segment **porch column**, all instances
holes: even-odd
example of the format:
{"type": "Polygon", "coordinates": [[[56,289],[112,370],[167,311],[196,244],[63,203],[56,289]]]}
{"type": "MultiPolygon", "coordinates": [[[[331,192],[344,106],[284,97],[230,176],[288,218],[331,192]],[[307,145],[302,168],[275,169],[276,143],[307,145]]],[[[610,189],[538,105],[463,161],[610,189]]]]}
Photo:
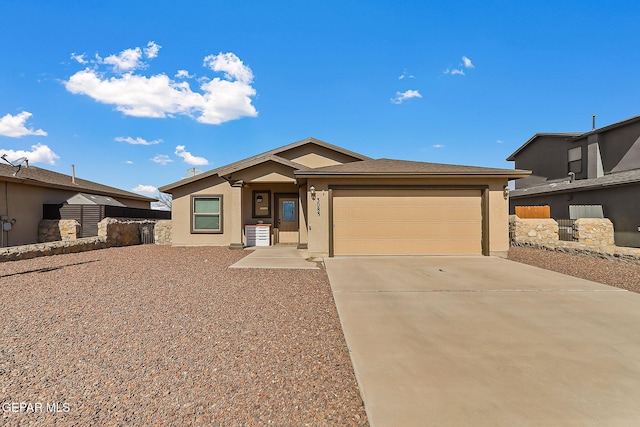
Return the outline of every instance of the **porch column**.
{"type": "Polygon", "coordinates": [[[308,249],[308,223],[307,218],[308,212],[307,205],[308,207],[307,196],[307,185],[305,184],[298,188],[299,198],[299,211],[298,215],[299,219],[299,236],[298,249],[308,249]]]}
{"type": "Polygon", "coordinates": [[[231,237],[230,249],[244,249],[243,238],[243,228],[242,203],[242,196],[244,183],[241,179],[230,184],[232,188],[231,191],[231,217],[229,222],[230,226],[230,239],[231,237]]]}

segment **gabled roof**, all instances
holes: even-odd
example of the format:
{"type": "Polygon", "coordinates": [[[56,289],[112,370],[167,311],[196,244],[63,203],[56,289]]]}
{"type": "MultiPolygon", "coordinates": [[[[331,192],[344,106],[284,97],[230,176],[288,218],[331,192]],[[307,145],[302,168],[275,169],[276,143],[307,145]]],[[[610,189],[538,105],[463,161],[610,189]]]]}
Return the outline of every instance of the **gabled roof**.
{"type": "Polygon", "coordinates": [[[114,206],[123,207],[127,206],[123,204],[109,196],[99,195],[84,193],[77,193],[77,194],[67,199],[65,203],[75,205],[81,204],[100,205],[114,206]]]}
{"type": "Polygon", "coordinates": [[[13,176],[17,169],[9,165],[0,163],[0,181],[5,181],[28,184],[29,185],[61,189],[70,190],[77,192],[83,192],[114,197],[123,197],[129,199],[151,202],[156,201],[155,199],[112,187],[86,180],[78,178],[73,179],[71,176],[32,166],[27,167],[23,166],[17,174],[13,176]]]}
{"type": "Polygon", "coordinates": [[[195,176],[188,178],[160,187],[158,191],[165,192],[169,192],[174,189],[212,176],[226,176],[238,171],[266,162],[271,161],[291,167],[294,170],[304,170],[309,169],[302,165],[284,158],[278,155],[279,154],[307,144],[312,144],[332,150],[360,160],[365,160],[370,158],[368,157],[345,149],[311,137],[283,146],[279,147],[257,155],[217,168],[211,170],[195,176]]]}
{"type": "Polygon", "coordinates": [[[526,147],[533,142],[539,137],[544,136],[553,136],[560,137],[565,136],[573,140],[581,139],[590,135],[603,133],[608,131],[640,121],[640,115],[637,115],[604,127],[592,130],[588,132],[548,133],[537,133],[520,147],[505,160],[510,161],[515,161],[515,157],[526,147]]]}
{"type": "Polygon", "coordinates": [[[222,176],[231,174],[240,170],[246,169],[253,166],[270,161],[288,166],[294,169],[306,169],[306,167],[300,164],[272,154],[265,155],[254,156],[248,159],[242,160],[216,169],[216,174],[222,176]]]}
{"type": "Polygon", "coordinates": [[[573,139],[584,134],[583,133],[575,132],[567,132],[563,133],[536,133],[505,160],[510,161],[515,161],[515,157],[525,148],[536,140],[541,137],[564,137],[569,139],[573,139]]]}
{"type": "Polygon", "coordinates": [[[553,182],[526,188],[517,189],[510,192],[510,197],[515,198],[554,193],[565,193],[579,191],[584,191],[616,186],[640,183],[640,169],[633,170],[606,175],[602,177],[576,180],[572,182],[567,181],[557,182],[553,182]]]}
{"type": "Polygon", "coordinates": [[[496,176],[516,178],[529,176],[530,171],[507,169],[480,167],[433,163],[390,159],[384,158],[380,159],[374,159],[298,171],[294,172],[297,177],[330,176],[422,176],[426,175],[435,176],[496,176]]]}

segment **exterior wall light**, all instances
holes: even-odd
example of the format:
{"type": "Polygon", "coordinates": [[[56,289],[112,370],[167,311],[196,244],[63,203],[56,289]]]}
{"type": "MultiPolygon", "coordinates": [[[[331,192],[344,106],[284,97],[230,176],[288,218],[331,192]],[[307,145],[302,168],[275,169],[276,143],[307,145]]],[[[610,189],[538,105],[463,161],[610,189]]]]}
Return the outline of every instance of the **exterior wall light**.
{"type": "Polygon", "coordinates": [[[263,201],[263,197],[260,195],[258,195],[256,200],[259,204],[260,203],[263,201]]]}
{"type": "Polygon", "coordinates": [[[508,200],[509,196],[509,191],[508,185],[505,185],[503,188],[503,196],[505,200],[508,200]]]}
{"type": "Polygon", "coordinates": [[[314,186],[312,184],[309,189],[312,200],[315,200],[316,198],[316,190],[314,186]]]}

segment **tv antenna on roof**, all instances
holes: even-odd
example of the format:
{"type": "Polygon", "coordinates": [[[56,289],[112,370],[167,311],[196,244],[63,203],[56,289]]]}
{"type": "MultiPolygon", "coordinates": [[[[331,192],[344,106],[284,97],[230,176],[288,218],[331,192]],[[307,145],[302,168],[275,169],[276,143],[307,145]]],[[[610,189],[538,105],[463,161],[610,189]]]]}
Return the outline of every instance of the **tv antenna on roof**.
{"type": "Polygon", "coordinates": [[[24,163],[28,166],[28,159],[25,157],[21,157],[13,161],[11,161],[6,158],[7,154],[3,154],[0,158],[6,162],[10,165],[19,168],[14,172],[13,176],[15,177],[21,169],[23,163],[24,163]]]}

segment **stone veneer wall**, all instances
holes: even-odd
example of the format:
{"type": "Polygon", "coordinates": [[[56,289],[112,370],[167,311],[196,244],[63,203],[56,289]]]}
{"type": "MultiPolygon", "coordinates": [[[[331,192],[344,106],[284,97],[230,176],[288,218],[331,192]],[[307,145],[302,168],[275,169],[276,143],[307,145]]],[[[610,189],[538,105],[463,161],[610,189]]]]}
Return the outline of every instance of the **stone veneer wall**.
{"type": "Polygon", "coordinates": [[[532,244],[558,241],[558,229],[559,231],[558,223],[552,219],[523,219],[511,214],[509,220],[512,233],[512,240],[516,243],[527,243],[532,244]]]}
{"type": "Polygon", "coordinates": [[[40,243],[58,241],[76,240],[81,233],[81,225],[77,220],[69,219],[64,220],[44,220],[40,221],[38,231],[38,242],[40,243]]]}
{"type": "Polygon", "coordinates": [[[154,231],[154,238],[155,244],[162,245],[172,245],[172,220],[160,220],[155,224],[154,231]]]}
{"type": "MultiPolygon", "coordinates": [[[[75,239],[70,236],[74,234],[70,231],[67,235],[67,240],[63,240],[4,248],[0,248],[0,261],[6,261],[32,258],[42,256],[80,252],[117,246],[124,246],[141,244],[141,227],[154,226],[157,220],[136,220],[105,218],[98,225],[98,236],[85,238],[77,238],[79,231],[79,223],[76,229],[75,239]]],[[[49,230],[54,230],[56,226],[60,228],[64,227],[60,225],[42,224],[49,230]]],[[[50,220],[57,223],[64,220],[50,220]]],[[[50,233],[55,235],[55,230],[50,233]]]]}
{"type": "Polygon", "coordinates": [[[578,241],[560,241],[558,237],[558,225],[554,219],[522,219],[514,215],[510,215],[509,221],[512,245],[521,246],[532,246],[556,251],[594,255],[605,258],[621,259],[640,263],[640,248],[616,247],[614,240],[614,230],[613,225],[609,219],[595,218],[582,218],[575,221],[575,236],[578,241]]]}
{"type": "Polygon", "coordinates": [[[614,234],[614,228],[612,222],[608,219],[604,218],[582,218],[575,221],[575,236],[578,242],[588,245],[601,247],[615,245],[614,234]]]}

